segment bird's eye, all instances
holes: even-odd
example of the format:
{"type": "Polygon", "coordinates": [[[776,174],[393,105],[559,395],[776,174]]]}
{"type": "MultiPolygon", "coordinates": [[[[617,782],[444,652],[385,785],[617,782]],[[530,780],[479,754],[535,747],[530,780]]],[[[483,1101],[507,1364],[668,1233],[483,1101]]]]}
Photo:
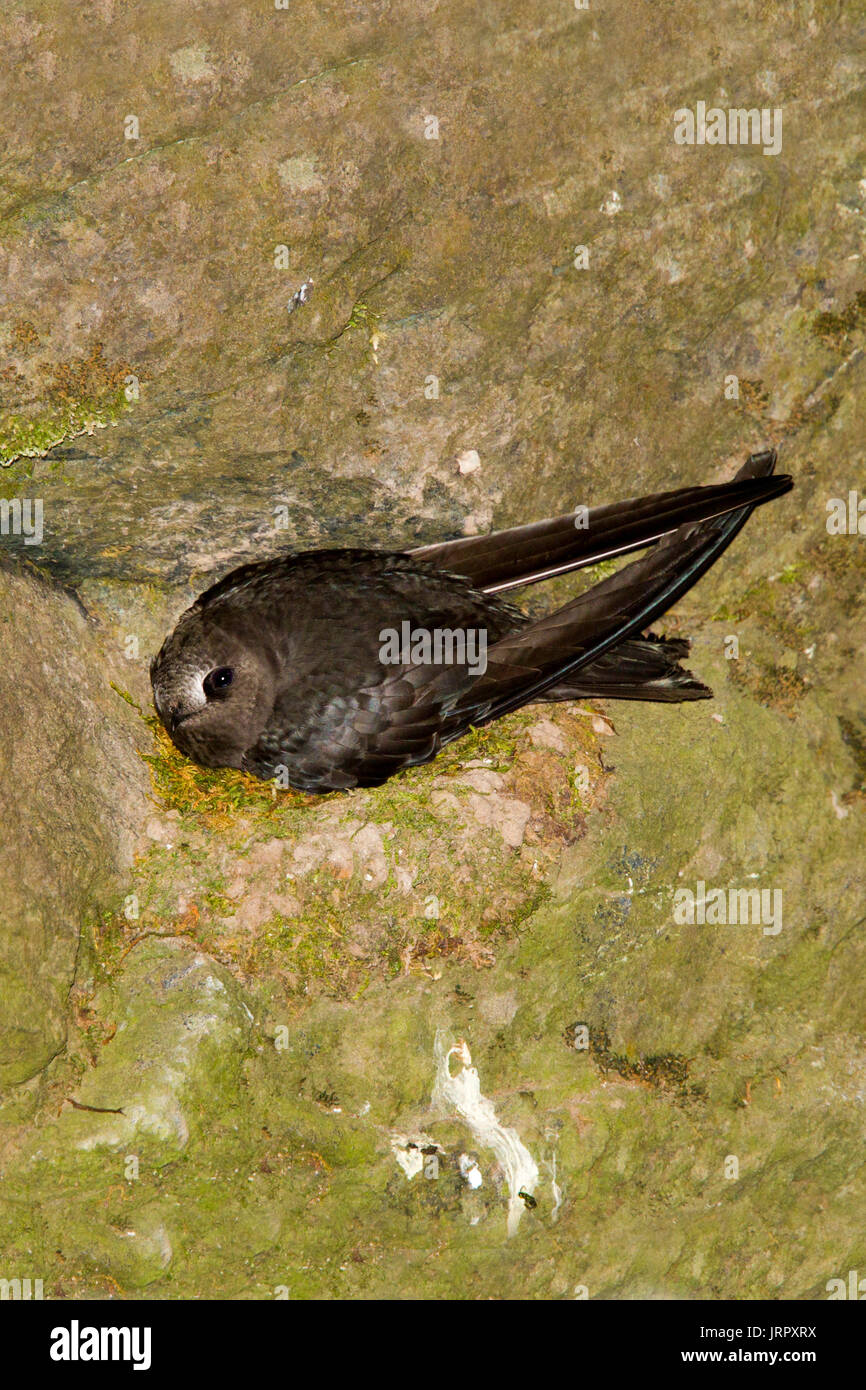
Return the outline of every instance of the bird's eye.
{"type": "Polygon", "coordinates": [[[211,671],[204,677],[203,688],[205,695],[209,698],[218,698],[225,693],[235,677],[232,668],[226,667],[219,667],[211,671]]]}

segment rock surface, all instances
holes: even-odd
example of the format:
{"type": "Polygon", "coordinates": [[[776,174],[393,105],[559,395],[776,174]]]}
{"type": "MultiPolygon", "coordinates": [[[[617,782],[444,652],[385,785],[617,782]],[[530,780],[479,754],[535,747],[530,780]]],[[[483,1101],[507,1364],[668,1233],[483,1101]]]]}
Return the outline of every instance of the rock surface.
{"type": "Polygon", "coordinates": [[[481,8],[465,3],[340,7],[151,3],[147,13],[106,0],[71,7],[41,0],[0,17],[16,94],[6,102],[0,248],[0,495],[44,503],[44,538],[35,545],[4,516],[0,544],[77,591],[91,617],[43,577],[3,570],[3,920],[0,1028],[0,1277],[41,1277],[52,1296],[230,1297],[825,1298],[828,1280],[866,1269],[864,966],[866,762],[865,535],[831,530],[832,502],[865,485],[863,25],[849,10],[712,5],[481,8]],[[532,708],[383,789],[311,802],[183,763],[109,684],[149,711],[147,660],[205,577],[286,545],[419,543],[684,483],[725,478],[752,448],[775,444],[797,490],[753,519],[724,559],[663,624],[694,639],[691,666],[716,689],[714,702],[672,707],[532,708]],[[782,110],[782,148],[675,144],[674,112],[697,104],[782,110]]]}
{"type": "Polygon", "coordinates": [[[119,876],[128,869],[147,802],[147,777],[133,745],[141,723],[108,682],[121,663],[108,661],[97,636],[74,600],[32,573],[0,570],[0,611],[3,615],[3,658],[0,667],[0,696],[4,733],[0,746],[3,822],[0,889],[0,1084],[25,1082],[37,1075],[65,1044],[71,991],[82,944],[82,929],[102,907],[115,906],[119,876]]]}

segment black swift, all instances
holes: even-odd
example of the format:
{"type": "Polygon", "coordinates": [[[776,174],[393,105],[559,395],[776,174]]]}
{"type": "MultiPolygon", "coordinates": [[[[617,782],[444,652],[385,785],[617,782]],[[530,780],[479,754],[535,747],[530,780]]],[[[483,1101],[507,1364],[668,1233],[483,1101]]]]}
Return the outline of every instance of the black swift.
{"type": "Polygon", "coordinates": [[[774,474],[775,451],[752,454],[731,483],[671,491],[493,533],[399,552],[346,549],[292,553],[238,567],[209,589],[182,616],[150,667],[157,713],[178,749],[201,765],[237,767],[265,780],[280,775],[288,786],[314,793],[381,784],[402,768],[432,760],[443,745],[530,702],[602,698],[674,702],[708,698],[713,693],[679,664],[690,644],[647,633],[648,628],[698,580],[725,550],[756,507],[790,490],[792,479],[774,474]],[[638,549],[648,552],[546,617],[533,621],[500,595],[514,589],[638,549]]]}

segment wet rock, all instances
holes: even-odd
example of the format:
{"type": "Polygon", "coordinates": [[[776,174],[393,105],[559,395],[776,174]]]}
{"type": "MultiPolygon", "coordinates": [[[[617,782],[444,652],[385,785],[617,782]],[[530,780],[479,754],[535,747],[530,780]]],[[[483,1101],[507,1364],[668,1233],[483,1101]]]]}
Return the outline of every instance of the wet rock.
{"type": "Polygon", "coordinates": [[[0,609],[3,613],[3,659],[0,665],[0,701],[3,711],[0,769],[3,791],[3,830],[0,857],[0,1086],[23,1082],[37,1074],[64,1045],[70,1008],[69,997],[79,953],[83,921],[117,896],[129,868],[146,809],[147,776],[135,750],[142,733],[140,722],[108,682],[122,678],[122,663],[105,660],[105,634],[87,620],[71,597],[31,574],[0,569],[0,609]]]}
{"type": "Polygon", "coordinates": [[[87,1074],[75,1098],[80,1105],[123,1111],[120,1115],[75,1109],[62,1116],[62,1141],[82,1150],[156,1145],[163,1156],[186,1148],[193,1130],[207,1128],[207,1110],[224,1090],[237,1086],[240,1066],[251,1032],[252,1014],[235,979],[212,959],[179,940],[145,941],[132,950],[118,984],[98,999],[98,1006],[115,1020],[116,1030],[100,1056],[98,1066],[87,1074]]]}
{"type": "Polygon", "coordinates": [[[533,746],[544,748],[550,748],[563,753],[567,751],[567,745],[560,729],[551,720],[540,720],[529,728],[528,733],[533,746]]]}
{"type": "MultiPolygon", "coordinates": [[[[9,852],[0,880],[9,928],[0,1061],[39,1121],[16,1129],[17,1093],[0,1111],[4,1159],[0,1248],[59,1295],[207,1297],[537,1297],[815,1298],[864,1262],[862,856],[866,751],[862,537],[827,533],[827,500],[862,486],[863,358],[861,36],[849,16],[764,9],[760,23],[706,38],[717,14],[701,2],[689,26],[660,20],[658,7],[534,8],[510,28],[472,5],[389,7],[387,45],[378,11],[198,7],[185,34],[108,1],[3,14],[3,48],[21,77],[5,137],[0,287],[0,492],[42,496],[47,526],[40,548],[6,533],[2,543],[75,583],[116,647],[138,639],[119,683],[148,709],[147,662],[180,611],[217,571],[288,546],[406,544],[477,532],[623,496],[728,477],[750,449],[774,442],[798,490],[749,524],[728,555],[660,627],[695,637],[689,665],[716,688],[712,705],[535,709],[379,790],[309,805],[154,754],[154,808],[131,749],[143,725],[104,685],[105,667],[73,605],[22,579],[8,592],[12,663],[4,650],[9,852]],[[737,88],[736,101],[784,109],[784,152],[675,145],[673,111],[737,88]],[[507,1163],[455,1106],[431,1114],[441,1032],[471,1061],[498,1128],[526,1150],[533,1206],[509,1187],[507,1163]],[[698,887],[782,893],[780,924],[676,920],[676,894],[698,887]],[[90,941],[88,912],[109,901],[140,834],[137,921],[104,913],[90,941]],[[76,955],[82,1020],[62,1050],[76,955]]],[[[579,590],[579,578],[527,596],[533,611],[579,590]]]]}

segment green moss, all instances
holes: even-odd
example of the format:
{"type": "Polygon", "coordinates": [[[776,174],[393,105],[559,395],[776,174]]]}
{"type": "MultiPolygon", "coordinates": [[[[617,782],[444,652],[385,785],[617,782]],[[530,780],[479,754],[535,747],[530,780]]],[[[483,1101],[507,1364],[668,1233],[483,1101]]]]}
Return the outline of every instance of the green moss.
{"type": "Polygon", "coordinates": [[[753,584],[733,603],[720,606],[713,614],[713,621],[737,623],[754,618],[782,644],[789,649],[798,650],[808,645],[816,627],[807,619],[812,607],[808,604],[807,575],[802,564],[790,564],[778,575],[773,578],[762,577],[753,584]]]}
{"type": "Polygon", "coordinates": [[[777,582],[784,584],[795,584],[802,580],[804,566],[800,563],[789,563],[781,572],[777,577],[777,582]]]}
{"type": "MultiPolygon", "coordinates": [[[[151,771],[154,788],[168,808],[215,829],[226,829],[240,814],[273,831],[286,828],[287,818],[342,798],[343,792],[315,795],[277,788],[275,784],[231,769],[203,769],[183,756],[174,746],[158,719],[151,715],[144,720],[156,739],[156,752],[143,756],[151,771]]],[[[434,777],[457,775],[468,762],[479,760],[493,771],[504,772],[511,767],[517,748],[516,735],[533,717],[521,712],[492,726],[470,732],[466,737],[448,746],[433,763],[403,770],[376,792],[376,820],[392,820],[401,827],[428,830],[440,824],[429,808],[429,785],[434,777]]],[[[121,697],[133,702],[123,691],[113,686],[121,697]]],[[[347,818],[354,812],[347,806],[347,818]]]]}
{"type": "Polygon", "coordinates": [[[351,309],[348,320],[329,341],[324,350],[325,357],[330,359],[337,348],[351,332],[360,331],[366,335],[369,348],[375,352],[378,326],[381,321],[381,315],[362,302],[356,302],[351,309]]]}
{"type": "Polygon", "coordinates": [[[345,914],[320,901],[306,911],[303,921],[289,920],[276,913],[262,929],[248,962],[256,972],[277,969],[284,976],[292,976],[290,991],[303,995],[309,992],[310,985],[318,981],[326,994],[336,998],[347,998],[357,991],[362,972],[356,962],[346,952],[346,927],[345,914]]]}
{"type": "Polygon", "coordinates": [[[12,414],[0,418],[0,467],[7,468],[22,458],[41,458],[58,445],[97,428],[107,427],[118,419],[128,405],[122,389],[111,399],[81,401],[60,412],[49,412],[31,419],[12,414]]]}
{"type": "Polygon", "coordinates": [[[375,311],[371,310],[366,304],[358,302],[353,307],[346,325],[346,329],[362,329],[374,331],[381,320],[381,315],[375,311]]]}
{"type": "Polygon", "coordinates": [[[272,832],[285,827],[287,819],[305,807],[331,799],[336,793],[328,797],[312,797],[300,792],[278,789],[273,782],[265,782],[233,769],[210,769],[201,767],[184,757],[175,747],[158,719],[151,715],[144,720],[155,737],[157,748],[155,753],[142,755],[150,770],[155,790],[168,809],[177,810],[182,817],[206,825],[215,830],[228,829],[239,816],[252,817],[257,824],[271,828],[272,832]]]}
{"type": "Polygon", "coordinates": [[[137,713],[142,714],[141,708],[132,695],[127,691],[118,686],[115,682],[109,680],[109,686],[118,696],[135,709],[137,713]]]}
{"type": "MultiPolygon", "coordinates": [[[[8,468],[20,459],[42,458],[59,444],[88,432],[111,425],[131,406],[126,394],[126,380],[131,371],[129,363],[122,361],[111,363],[106,360],[101,342],[93,341],[86,355],[72,360],[50,361],[30,360],[27,373],[38,382],[40,393],[44,393],[44,405],[31,414],[12,411],[0,416],[0,467],[8,468]]],[[[16,351],[26,357],[40,349],[40,338],[32,324],[19,318],[13,325],[12,336],[16,351]]],[[[28,377],[18,374],[17,380],[26,382],[28,377]]],[[[15,372],[10,366],[5,372],[15,372]]]]}

